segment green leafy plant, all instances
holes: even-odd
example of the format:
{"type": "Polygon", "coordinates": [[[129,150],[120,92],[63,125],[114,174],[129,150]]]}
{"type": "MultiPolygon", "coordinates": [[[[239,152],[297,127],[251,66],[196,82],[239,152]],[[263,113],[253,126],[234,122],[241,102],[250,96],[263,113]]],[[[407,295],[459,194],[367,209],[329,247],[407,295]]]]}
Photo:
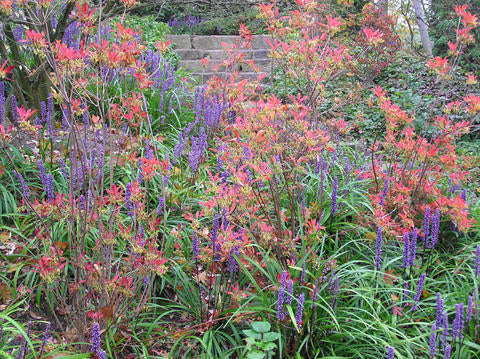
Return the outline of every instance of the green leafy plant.
{"type": "Polygon", "coordinates": [[[247,346],[246,359],[255,359],[272,358],[275,353],[277,346],[275,342],[280,338],[280,334],[276,332],[272,332],[270,323],[265,321],[260,321],[256,322],[251,322],[251,329],[242,330],[246,336],[245,341],[246,339],[247,346]]]}

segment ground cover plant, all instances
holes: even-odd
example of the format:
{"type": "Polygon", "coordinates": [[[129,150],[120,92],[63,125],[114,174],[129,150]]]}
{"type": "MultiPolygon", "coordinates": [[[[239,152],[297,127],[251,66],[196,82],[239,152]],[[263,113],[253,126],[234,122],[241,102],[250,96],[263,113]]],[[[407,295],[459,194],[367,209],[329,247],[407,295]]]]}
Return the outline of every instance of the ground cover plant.
{"type": "Polygon", "coordinates": [[[400,97],[391,62],[405,55],[395,34],[395,20],[371,4],[353,15],[313,0],[297,0],[293,10],[281,15],[275,4],[261,4],[256,11],[268,31],[275,71],[268,87],[263,74],[242,52],[251,49],[252,31],[240,24],[240,40],[227,46],[226,65],[245,63],[258,72],[258,79],[244,80],[236,73],[201,84],[175,67],[169,41],[162,40],[164,27],[139,30],[143,20],[128,16],[136,1],[23,1],[0,0],[2,26],[0,103],[0,357],[13,358],[478,358],[480,353],[479,310],[480,255],[478,181],[479,149],[458,150],[460,138],[475,139],[480,108],[476,75],[460,70],[461,58],[469,51],[479,19],[462,4],[450,9],[457,20],[456,37],[447,56],[414,61],[429,89],[417,110],[407,91],[400,97]],[[32,79],[41,82],[41,92],[32,87],[32,79]],[[363,112],[352,112],[356,103],[363,112]]]}

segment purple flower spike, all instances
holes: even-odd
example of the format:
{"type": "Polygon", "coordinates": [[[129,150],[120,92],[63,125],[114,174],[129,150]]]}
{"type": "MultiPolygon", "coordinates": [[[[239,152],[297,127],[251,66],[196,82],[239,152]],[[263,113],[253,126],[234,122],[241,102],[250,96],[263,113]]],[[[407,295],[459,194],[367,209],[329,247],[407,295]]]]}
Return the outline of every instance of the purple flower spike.
{"type": "Polygon", "coordinates": [[[212,249],[216,250],[216,245],[218,237],[219,221],[219,215],[216,213],[214,217],[213,225],[212,227],[211,238],[210,236],[211,241],[212,249]]]}
{"type": "Polygon", "coordinates": [[[293,280],[289,279],[287,283],[287,291],[288,295],[286,299],[286,304],[290,306],[293,300],[293,280]]]}
{"type": "Polygon", "coordinates": [[[420,276],[417,288],[417,291],[414,297],[414,304],[412,308],[412,311],[416,311],[418,307],[418,304],[422,293],[426,275],[425,273],[422,273],[420,276]]]}
{"type": "Polygon", "coordinates": [[[52,124],[53,106],[54,108],[53,101],[53,97],[49,97],[47,103],[47,110],[45,120],[47,126],[47,130],[50,138],[51,140],[53,137],[53,129],[52,124]]]}
{"type": "Polygon", "coordinates": [[[199,242],[198,237],[196,231],[194,231],[192,241],[192,248],[195,260],[197,260],[197,259],[199,255],[199,242]]]}
{"type": "Polygon", "coordinates": [[[40,356],[41,357],[44,351],[47,341],[50,337],[50,334],[51,322],[47,323],[45,330],[42,337],[42,341],[39,354],[40,356]]]}
{"type": "Polygon", "coordinates": [[[317,306],[316,301],[317,301],[318,291],[318,280],[315,280],[313,289],[312,302],[311,308],[313,308],[317,306]]]}
{"type": "Polygon", "coordinates": [[[430,248],[433,249],[436,245],[438,241],[439,232],[440,224],[440,212],[438,208],[437,208],[434,215],[432,217],[432,226],[430,244],[430,248]]]}
{"type": "Polygon", "coordinates": [[[444,312],[442,316],[442,328],[443,328],[442,332],[442,336],[441,341],[442,339],[442,344],[445,346],[447,342],[447,339],[449,330],[448,317],[447,312],[444,312]]]}
{"type": "Polygon", "coordinates": [[[387,175],[384,182],[384,186],[380,199],[380,205],[383,206],[384,202],[384,200],[388,192],[389,186],[389,175],[387,175]]]}
{"type": "Polygon", "coordinates": [[[230,252],[228,260],[228,268],[227,268],[230,273],[234,273],[238,272],[238,265],[237,261],[235,257],[236,256],[238,257],[239,254],[238,247],[234,247],[230,252]]]}
{"type": "Polygon", "coordinates": [[[446,345],[444,353],[444,359],[450,359],[451,355],[451,347],[448,343],[448,345],[446,345]]]}
{"type": "Polygon", "coordinates": [[[474,298],[472,294],[471,296],[468,297],[467,315],[466,319],[467,324],[468,326],[468,322],[469,324],[472,318],[473,306],[473,302],[474,298]]]}
{"type": "Polygon", "coordinates": [[[474,272],[475,276],[480,277],[480,245],[478,245],[476,249],[475,256],[474,268],[474,272]]]}
{"type": "Polygon", "coordinates": [[[0,81],[0,125],[2,125],[4,124],[5,114],[5,108],[4,106],[6,101],[5,94],[5,89],[4,82],[2,81],[0,81]]]}
{"type": "Polygon", "coordinates": [[[133,217],[134,213],[134,207],[132,202],[131,201],[131,183],[128,183],[126,186],[125,198],[125,202],[127,213],[130,217],[133,217]]]}
{"type": "Polygon", "coordinates": [[[287,280],[288,274],[286,270],[283,270],[281,274],[281,285],[282,287],[286,287],[287,280]]]}
{"type": "Polygon", "coordinates": [[[98,323],[96,321],[93,325],[91,339],[91,352],[95,354],[99,353],[100,349],[100,327],[98,323]]]}
{"type": "Polygon", "coordinates": [[[31,199],[30,196],[29,188],[24,179],[21,175],[16,169],[14,172],[16,176],[20,182],[21,183],[24,197],[28,199],[29,200],[31,199]]]}
{"type": "Polygon", "coordinates": [[[156,211],[156,215],[159,216],[161,216],[163,213],[164,203],[165,205],[164,197],[160,197],[158,202],[158,206],[156,211]]]}
{"type": "Polygon", "coordinates": [[[437,293],[437,304],[436,321],[435,325],[438,329],[440,326],[442,321],[442,317],[444,309],[444,303],[441,297],[440,293],[437,293]]]}
{"type": "Polygon", "coordinates": [[[433,359],[435,358],[436,350],[436,341],[437,337],[436,332],[437,328],[435,324],[433,324],[431,329],[430,344],[430,358],[433,359]]]}
{"type": "Polygon", "coordinates": [[[301,283],[305,283],[306,277],[306,261],[304,261],[302,267],[301,278],[300,276],[301,283]]]}
{"type": "Polygon", "coordinates": [[[40,158],[37,163],[38,163],[39,170],[42,183],[45,188],[47,184],[47,177],[45,167],[42,160],[40,158]]]}
{"type": "Polygon", "coordinates": [[[413,231],[411,234],[410,251],[409,264],[410,266],[414,266],[415,259],[416,255],[416,250],[418,234],[418,229],[416,228],[415,227],[413,231]]]}
{"type": "Polygon", "coordinates": [[[334,216],[336,212],[337,206],[337,201],[338,183],[338,179],[339,178],[335,177],[333,183],[331,201],[331,215],[334,216]]]}
{"type": "Polygon", "coordinates": [[[452,339],[454,342],[458,336],[459,339],[463,337],[462,333],[464,326],[464,307],[463,303],[460,303],[455,305],[455,310],[456,314],[452,325],[452,339]]]}
{"type": "Polygon", "coordinates": [[[431,211],[430,207],[428,207],[425,212],[424,219],[424,236],[423,238],[424,246],[426,249],[428,242],[429,233],[430,227],[430,223],[431,211]]]}
{"type": "Polygon", "coordinates": [[[17,108],[18,106],[18,104],[15,96],[12,93],[11,100],[11,105],[12,119],[12,123],[15,124],[18,120],[19,116],[17,108]]]}
{"type": "Polygon", "coordinates": [[[382,243],[383,236],[381,227],[379,227],[377,231],[376,249],[375,254],[376,252],[375,259],[375,267],[378,269],[376,270],[380,270],[381,266],[382,243]]]}
{"type": "Polygon", "coordinates": [[[47,177],[47,183],[46,188],[47,198],[49,202],[53,201],[54,197],[54,185],[53,178],[52,174],[48,174],[47,177]]]}
{"type": "Polygon", "coordinates": [[[304,306],[305,294],[303,293],[301,293],[298,299],[297,306],[297,308],[295,318],[296,323],[299,328],[301,327],[302,320],[303,316],[303,310],[304,306]]]}
{"type": "Polygon", "coordinates": [[[409,266],[410,262],[409,258],[410,256],[410,241],[409,239],[410,233],[406,233],[404,236],[404,245],[403,258],[403,262],[402,267],[405,268],[409,266]]]}
{"type": "Polygon", "coordinates": [[[394,349],[393,347],[389,347],[388,350],[388,359],[394,359],[394,349]]]}
{"type": "MultiPolygon", "coordinates": [[[[283,283],[278,290],[277,307],[277,319],[280,321],[284,320],[285,317],[283,309],[283,305],[285,297],[285,286],[283,283]]],[[[283,273],[287,273],[285,271],[282,273],[282,277],[283,277],[283,273]]]]}
{"type": "Polygon", "coordinates": [[[406,301],[408,299],[409,295],[409,282],[405,282],[405,288],[403,292],[402,301],[406,301]]]}

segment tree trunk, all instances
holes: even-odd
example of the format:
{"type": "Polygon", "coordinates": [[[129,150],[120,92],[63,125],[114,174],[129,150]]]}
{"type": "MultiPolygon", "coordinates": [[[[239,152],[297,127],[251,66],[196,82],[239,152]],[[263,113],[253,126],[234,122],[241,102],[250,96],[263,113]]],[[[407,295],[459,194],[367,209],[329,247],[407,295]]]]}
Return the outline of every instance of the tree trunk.
{"type": "Polygon", "coordinates": [[[413,6],[414,8],[420,35],[425,54],[429,57],[432,57],[432,53],[433,45],[429,38],[428,31],[428,27],[424,10],[421,0],[413,0],[413,6]]]}
{"type": "Polygon", "coordinates": [[[377,5],[378,8],[384,11],[385,14],[389,13],[388,12],[388,0],[378,0],[377,5]]]}

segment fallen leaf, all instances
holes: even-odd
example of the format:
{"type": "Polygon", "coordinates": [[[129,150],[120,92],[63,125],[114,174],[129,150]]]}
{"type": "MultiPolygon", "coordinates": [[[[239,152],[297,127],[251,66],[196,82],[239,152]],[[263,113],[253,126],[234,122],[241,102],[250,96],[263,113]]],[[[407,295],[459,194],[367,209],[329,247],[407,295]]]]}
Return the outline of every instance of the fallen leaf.
{"type": "Polygon", "coordinates": [[[112,319],[114,314],[114,308],[113,304],[111,304],[106,306],[105,306],[101,308],[101,312],[104,318],[108,320],[108,319],[112,319]]]}
{"type": "Polygon", "coordinates": [[[422,294],[424,299],[425,299],[431,296],[431,293],[429,292],[425,289],[423,289],[422,294]]]}
{"type": "Polygon", "coordinates": [[[392,285],[394,281],[395,281],[399,278],[394,274],[394,270],[386,270],[384,276],[384,282],[389,285],[392,285]]]}
{"type": "Polygon", "coordinates": [[[1,233],[0,231],[0,242],[5,243],[6,243],[10,240],[11,236],[11,232],[6,231],[2,231],[1,233]]]}
{"type": "Polygon", "coordinates": [[[403,314],[403,308],[395,305],[393,307],[393,315],[398,315],[400,318],[403,314]]]}
{"type": "Polygon", "coordinates": [[[0,283],[0,298],[2,303],[6,303],[12,299],[13,298],[11,289],[4,283],[0,283]]]}

